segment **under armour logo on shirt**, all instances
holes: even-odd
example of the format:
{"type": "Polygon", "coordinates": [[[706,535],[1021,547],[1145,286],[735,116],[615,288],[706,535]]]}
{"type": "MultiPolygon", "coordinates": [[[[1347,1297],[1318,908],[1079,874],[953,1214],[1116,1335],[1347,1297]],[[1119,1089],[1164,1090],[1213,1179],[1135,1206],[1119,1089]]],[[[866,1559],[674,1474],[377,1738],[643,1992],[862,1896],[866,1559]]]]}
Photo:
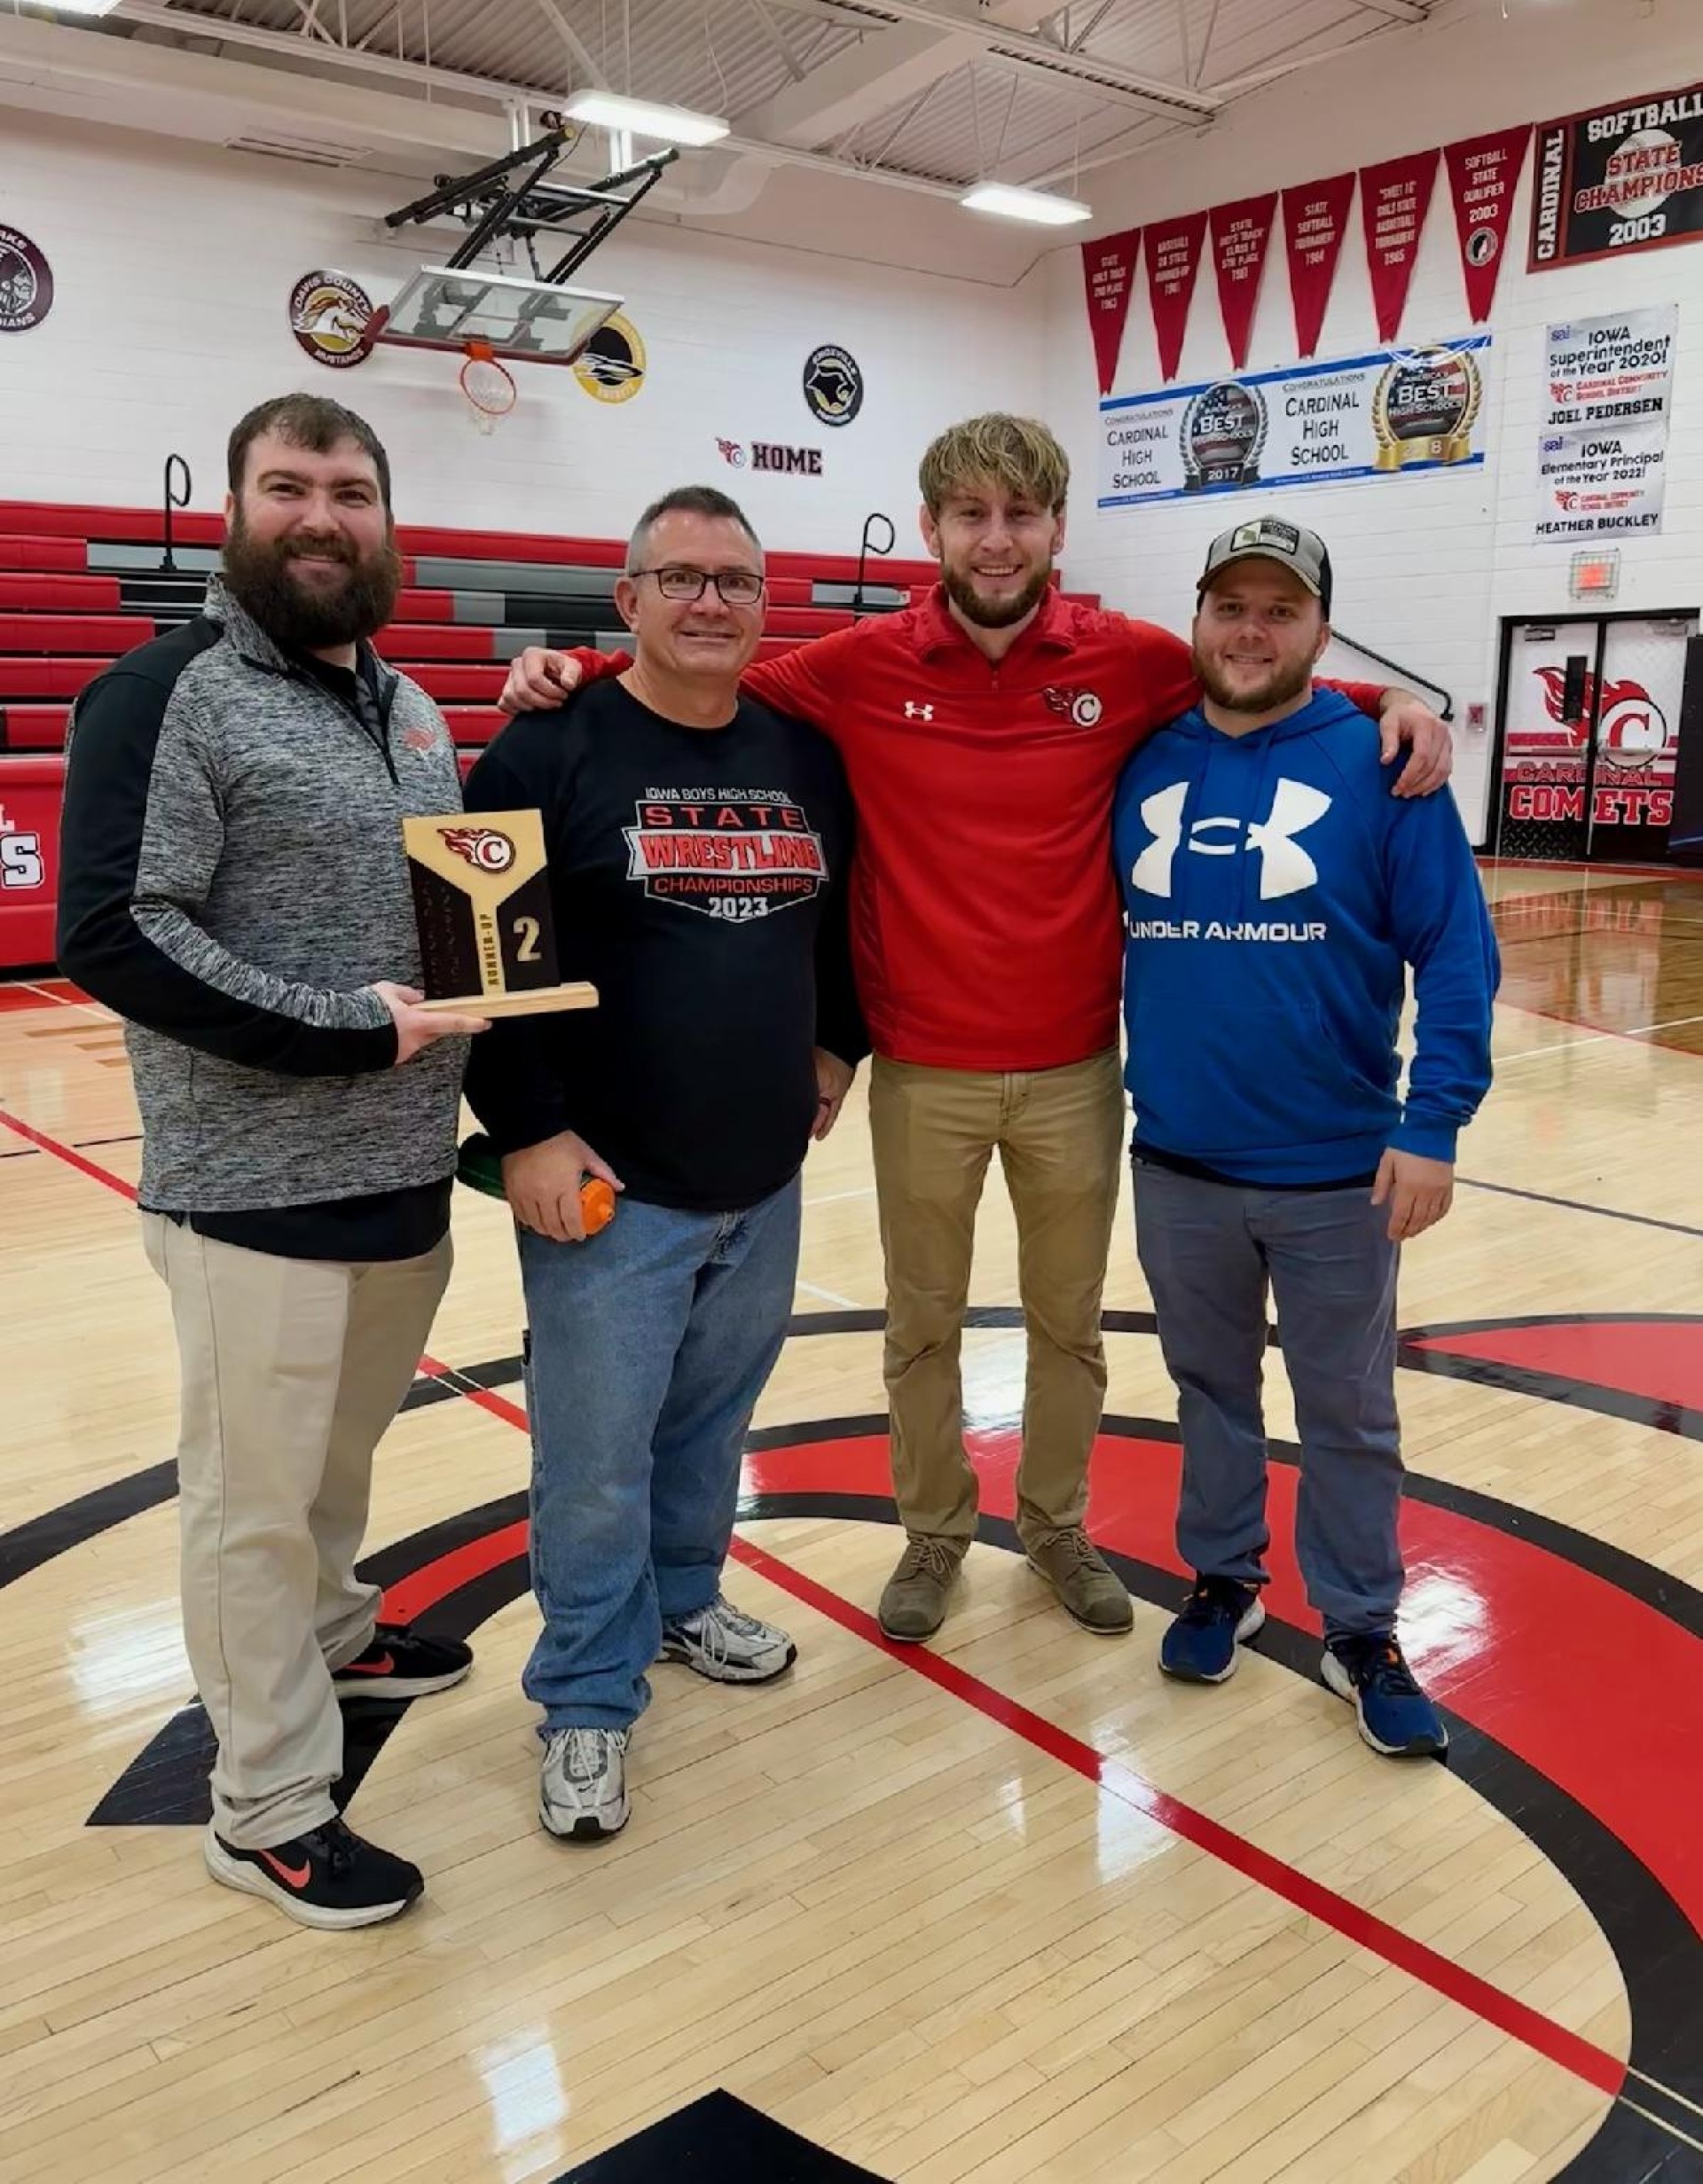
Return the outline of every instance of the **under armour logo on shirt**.
{"type": "MultiPolygon", "coordinates": [[[[1245,822],[1232,817],[1200,818],[1191,824],[1187,848],[1194,854],[1228,856],[1247,849],[1260,852],[1260,899],[1267,902],[1314,887],[1319,876],[1315,861],[1294,839],[1329,811],[1332,799],[1310,785],[1283,778],[1276,784],[1270,812],[1263,822],[1246,823],[1246,842],[1238,839],[1245,822]]],[[[1191,785],[1181,781],[1143,800],[1139,815],[1155,839],[1136,858],[1130,875],[1134,888],[1164,898],[1172,896],[1172,865],[1182,839],[1182,814],[1191,785]]]]}
{"type": "Polygon", "coordinates": [[[907,719],[920,718],[925,722],[932,722],[934,711],[932,704],[907,701],[904,707],[905,716],[907,719]]]}

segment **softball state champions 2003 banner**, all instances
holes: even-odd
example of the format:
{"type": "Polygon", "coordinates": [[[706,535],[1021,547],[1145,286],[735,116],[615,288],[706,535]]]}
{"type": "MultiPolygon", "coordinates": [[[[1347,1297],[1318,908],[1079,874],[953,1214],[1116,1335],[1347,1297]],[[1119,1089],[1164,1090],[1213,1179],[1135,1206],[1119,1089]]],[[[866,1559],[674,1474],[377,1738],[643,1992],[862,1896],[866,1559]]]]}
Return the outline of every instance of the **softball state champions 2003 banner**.
{"type": "Polygon", "coordinates": [[[1604,107],[1538,126],[1529,268],[1535,272],[1703,239],[1703,82],[1686,88],[1604,107]]]}
{"type": "Polygon", "coordinates": [[[1448,344],[1384,350],[1343,360],[1227,377],[1210,383],[1102,401],[1098,506],[1113,508],[1203,493],[1387,477],[1417,470],[1476,467],[1485,460],[1479,427],[1491,336],[1483,332],[1448,344]]]}

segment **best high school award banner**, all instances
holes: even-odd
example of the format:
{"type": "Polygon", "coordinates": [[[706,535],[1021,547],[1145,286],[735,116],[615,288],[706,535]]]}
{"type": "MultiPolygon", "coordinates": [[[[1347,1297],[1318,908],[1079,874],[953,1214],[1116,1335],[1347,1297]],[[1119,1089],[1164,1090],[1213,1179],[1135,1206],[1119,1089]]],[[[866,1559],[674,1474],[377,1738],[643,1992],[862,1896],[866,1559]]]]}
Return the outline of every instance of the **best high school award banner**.
{"type": "Polygon", "coordinates": [[[1534,536],[1539,543],[1591,543],[1613,537],[1657,535],[1661,528],[1671,386],[1679,307],[1671,303],[1554,324],[1548,329],[1547,401],[1540,443],[1540,479],[1534,536]]]}
{"type": "Polygon", "coordinates": [[[1208,384],[1102,400],[1098,507],[1114,508],[1204,493],[1388,477],[1418,470],[1475,468],[1485,460],[1479,427],[1491,336],[1482,332],[1448,344],[1382,350],[1356,357],[1229,377],[1208,384]]]}
{"type": "Polygon", "coordinates": [[[1529,269],[1535,271],[1703,238],[1703,82],[1687,89],[1618,103],[1537,127],[1529,269]]]}

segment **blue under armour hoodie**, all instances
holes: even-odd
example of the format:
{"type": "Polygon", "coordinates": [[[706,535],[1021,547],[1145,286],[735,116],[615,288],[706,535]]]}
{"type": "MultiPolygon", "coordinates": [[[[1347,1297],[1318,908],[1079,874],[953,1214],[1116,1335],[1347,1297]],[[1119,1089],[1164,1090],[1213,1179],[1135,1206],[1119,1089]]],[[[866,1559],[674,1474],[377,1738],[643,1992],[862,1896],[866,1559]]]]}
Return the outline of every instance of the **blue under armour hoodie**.
{"type": "Polygon", "coordinates": [[[1216,730],[1195,709],[1145,743],[1123,772],[1115,800],[1115,847],[1127,919],[1125,1006],[1136,1147],[1244,1184],[1298,1186],[1343,1182],[1372,1174],[1387,1146],[1446,1162],[1490,1084],[1491,1016],[1500,966],[1493,929],[1467,836],[1451,794],[1400,800],[1378,756],[1378,729],[1339,693],[1318,688],[1305,709],[1236,739],[1216,730]],[[1405,1103],[1400,1096],[1397,1035],[1409,963],[1414,968],[1417,1034],[1405,1103]]]}

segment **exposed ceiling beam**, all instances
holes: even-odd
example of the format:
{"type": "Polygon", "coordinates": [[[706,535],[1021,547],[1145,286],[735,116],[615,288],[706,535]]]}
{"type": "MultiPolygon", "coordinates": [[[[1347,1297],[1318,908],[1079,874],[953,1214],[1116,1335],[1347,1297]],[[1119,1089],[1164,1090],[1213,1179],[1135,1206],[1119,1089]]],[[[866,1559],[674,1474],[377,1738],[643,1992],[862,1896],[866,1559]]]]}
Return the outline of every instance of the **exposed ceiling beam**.
{"type": "Polygon", "coordinates": [[[930,84],[974,62],[1016,70],[1056,90],[1066,86],[1103,105],[1132,107],[1205,123],[1222,104],[1215,92],[1182,85],[1061,46],[1030,27],[1044,18],[1041,0],[995,0],[972,15],[957,13],[933,0],[878,0],[891,27],[875,30],[775,96],[737,116],[743,132],[770,142],[817,147],[844,138],[862,125],[896,116],[930,84]]]}
{"type": "Polygon", "coordinates": [[[561,38],[575,65],[590,84],[599,89],[608,89],[607,78],[593,59],[589,50],[556,0],[536,0],[536,5],[561,38]]]}
{"type": "MultiPolygon", "coordinates": [[[[973,37],[982,47],[1033,61],[1054,71],[1074,70],[1083,76],[1145,98],[1166,110],[1210,120],[1222,102],[1215,93],[1151,75],[1084,53],[1071,53],[1056,43],[1016,27],[1019,20],[1038,20],[1034,6],[985,7],[970,17],[961,16],[927,0],[878,0],[883,12],[901,21],[934,29],[943,35],[973,37]]],[[[879,51],[880,40],[873,40],[870,51],[879,51]]]]}
{"type": "Polygon", "coordinates": [[[806,72],[795,50],[765,0],[749,0],[749,4],[770,43],[779,52],[793,82],[803,81],[806,72]]]}
{"type": "MultiPolygon", "coordinates": [[[[515,110],[543,106],[561,96],[560,88],[479,77],[375,52],[310,43],[294,32],[279,32],[228,19],[196,14],[158,0],[122,0],[119,10],[105,20],[145,23],[236,47],[247,46],[299,62],[310,56],[313,81],[327,71],[352,81],[381,74],[411,85],[421,99],[447,93],[475,97],[487,108],[515,110]]],[[[872,169],[854,161],[736,134],[718,142],[715,153],[749,156],[774,165],[799,167],[839,179],[869,182],[955,203],[961,193],[958,187],[889,168],[872,169]]],[[[124,54],[124,43],[83,26],[42,26],[52,40],[96,41],[117,59],[124,54]]],[[[0,36],[11,30],[13,19],[0,14],[0,36]]],[[[19,18],[20,29],[32,30],[37,27],[19,18]]]]}
{"type": "Polygon", "coordinates": [[[1383,16],[1391,20],[1409,25],[1422,23],[1428,20],[1430,12],[1428,0],[1354,0],[1354,4],[1368,12],[1383,16]]]}

